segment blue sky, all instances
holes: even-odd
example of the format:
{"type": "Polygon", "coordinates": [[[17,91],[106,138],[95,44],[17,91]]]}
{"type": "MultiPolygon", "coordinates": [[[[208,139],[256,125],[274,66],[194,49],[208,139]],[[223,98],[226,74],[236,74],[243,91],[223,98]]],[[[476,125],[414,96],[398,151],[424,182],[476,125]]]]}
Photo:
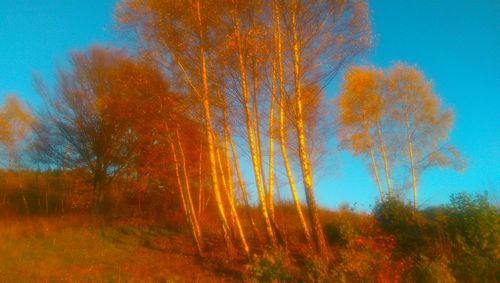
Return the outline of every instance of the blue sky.
{"type": "MultiPolygon", "coordinates": [[[[451,193],[462,191],[480,191],[489,190],[498,201],[500,192],[500,0],[465,1],[420,1],[381,0],[369,2],[375,37],[375,46],[360,62],[386,68],[398,60],[417,65],[434,84],[445,105],[454,108],[456,119],[450,140],[467,157],[468,169],[460,174],[449,170],[432,170],[423,174],[420,185],[420,199],[422,206],[446,202],[451,193]]],[[[31,85],[32,72],[39,72],[51,84],[55,67],[64,64],[70,50],[83,49],[95,43],[119,45],[119,35],[114,31],[112,13],[116,1],[104,0],[53,0],[49,1],[33,0],[0,0],[0,98],[9,93],[16,93],[34,107],[40,102],[31,85]]],[[[377,194],[377,190],[363,163],[344,152],[336,155],[316,178],[316,193],[320,205],[333,207],[346,201],[361,209],[369,209],[377,194]]],[[[329,96],[334,97],[337,92],[335,84],[327,89],[329,96]]]]}

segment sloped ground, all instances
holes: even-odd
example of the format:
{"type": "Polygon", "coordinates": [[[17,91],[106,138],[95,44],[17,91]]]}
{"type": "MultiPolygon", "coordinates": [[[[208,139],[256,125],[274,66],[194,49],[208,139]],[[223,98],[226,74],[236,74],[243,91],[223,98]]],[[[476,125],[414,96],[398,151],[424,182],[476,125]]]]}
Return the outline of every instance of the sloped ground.
{"type": "Polygon", "coordinates": [[[82,219],[24,219],[0,221],[0,282],[48,281],[53,282],[68,281],[117,282],[124,281],[185,282],[210,282],[231,281],[238,279],[231,272],[217,268],[206,261],[201,261],[197,256],[189,234],[141,224],[122,224],[106,225],[82,219]]]}

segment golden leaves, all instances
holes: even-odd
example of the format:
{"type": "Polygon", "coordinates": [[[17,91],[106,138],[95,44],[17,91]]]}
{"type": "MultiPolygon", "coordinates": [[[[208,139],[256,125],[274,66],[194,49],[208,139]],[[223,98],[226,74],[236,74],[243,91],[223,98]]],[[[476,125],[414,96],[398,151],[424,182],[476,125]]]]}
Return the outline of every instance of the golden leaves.
{"type": "Polygon", "coordinates": [[[5,98],[4,104],[0,111],[0,123],[2,127],[2,134],[0,137],[0,142],[16,142],[22,140],[26,135],[33,120],[31,113],[28,107],[23,104],[15,95],[10,95],[5,98]]]}
{"type": "Polygon", "coordinates": [[[6,150],[11,163],[18,163],[16,152],[19,146],[25,139],[31,129],[31,126],[34,119],[29,108],[25,105],[14,95],[9,95],[5,97],[4,105],[0,109],[0,143],[6,150]]]}
{"type": "Polygon", "coordinates": [[[349,70],[345,77],[342,93],[340,97],[341,115],[341,121],[347,124],[352,123],[367,123],[369,124],[379,119],[382,111],[382,101],[381,97],[382,87],[383,73],[379,70],[369,67],[357,67],[349,70]]]}
{"type": "Polygon", "coordinates": [[[402,161],[407,158],[411,159],[412,167],[417,167],[417,172],[432,166],[443,167],[453,167],[459,170],[464,167],[463,159],[457,151],[445,143],[450,129],[453,123],[453,112],[448,109],[442,110],[440,99],[434,92],[432,85],[417,68],[401,63],[397,63],[385,73],[373,67],[352,67],[345,75],[341,94],[337,101],[337,118],[338,128],[337,135],[342,144],[351,150],[355,155],[368,154],[376,137],[380,139],[376,142],[381,144],[381,139],[386,139],[391,147],[390,158],[399,162],[396,166],[405,167],[402,161]],[[406,156],[409,149],[412,153],[410,157],[406,156]]]}

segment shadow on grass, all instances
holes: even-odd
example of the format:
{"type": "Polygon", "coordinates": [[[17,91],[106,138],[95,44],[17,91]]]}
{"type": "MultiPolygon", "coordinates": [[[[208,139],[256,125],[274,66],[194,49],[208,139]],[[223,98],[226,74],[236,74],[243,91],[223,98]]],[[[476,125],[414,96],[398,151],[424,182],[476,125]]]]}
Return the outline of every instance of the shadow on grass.
{"type": "Polygon", "coordinates": [[[139,226],[135,227],[125,226],[109,228],[104,228],[99,231],[99,234],[102,239],[111,243],[117,246],[124,246],[136,248],[137,247],[141,247],[160,252],[170,252],[174,251],[185,256],[192,256],[192,253],[184,251],[181,247],[176,247],[174,239],[177,236],[183,236],[181,232],[175,232],[166,228],[151,226],[139,226]]]}

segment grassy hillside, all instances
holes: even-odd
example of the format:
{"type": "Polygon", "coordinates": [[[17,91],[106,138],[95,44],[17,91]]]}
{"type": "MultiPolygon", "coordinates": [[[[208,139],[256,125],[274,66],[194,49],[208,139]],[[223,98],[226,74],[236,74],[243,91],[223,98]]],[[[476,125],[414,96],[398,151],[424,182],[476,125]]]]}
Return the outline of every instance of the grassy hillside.
{"type": "Polygon", "coordinates": [[[252,257],[246,258],[241,254],[228,255],[216,223],[212,218],[203,218],[205,253],[204,259],[198,256],[189,228],[185,224],[169,223],[168,217],[162,222],[156,219],[122,217],[112,218],[92,217],[88,214],[70,214],[65,216],[11,217],[0,221],[0,282],[27,281],[66,281],[119,282],[123,281],[196,282],[244,281],[257,282],[500,282],[500,210],[486,201],[486,196],[459,194],[452,197],[449,205],[421,210],[414,210],[411,205],[398,201],[394,201],[378,204],[371,214],[356,212],[346,207],[336,211],[322,210],[320,214],[331,253],[328,260],[318,256],[308,248],[300,229],[291,213],[292,206],[288,204],[277,206],[276,214],[282,239],[281,248],[273,249],[263,244],[261,237],[249,234],[252,248],[252,257]]]}
{"type": "Polygon", "coordinates": [[[45,281],[104,281],[108,282],[133,281],[157,281],[162,278],[168,281],[182,281],[217,282],[233,278],[223,272],[215,272],[212,266],[200,261],[196,254],[190,235],[179,231],[174,231],[164,228],[134,223],[106,225],[100,222],[81,218],[50,218],[46,219],[33,219],[3,220],[0,224],[0,281],[5,282],[30,281],[38,282],[45,281]]]}

